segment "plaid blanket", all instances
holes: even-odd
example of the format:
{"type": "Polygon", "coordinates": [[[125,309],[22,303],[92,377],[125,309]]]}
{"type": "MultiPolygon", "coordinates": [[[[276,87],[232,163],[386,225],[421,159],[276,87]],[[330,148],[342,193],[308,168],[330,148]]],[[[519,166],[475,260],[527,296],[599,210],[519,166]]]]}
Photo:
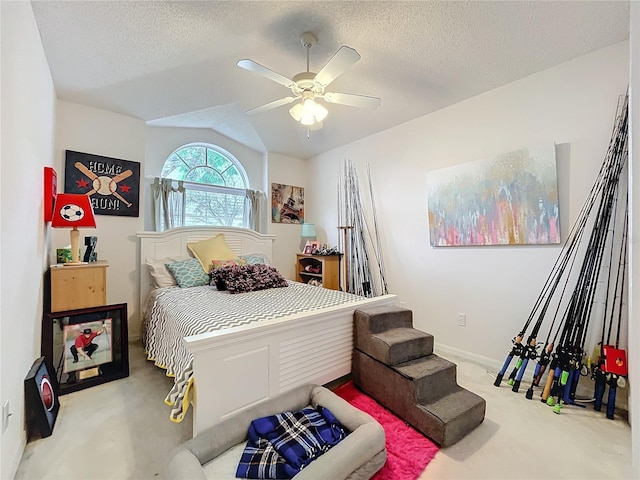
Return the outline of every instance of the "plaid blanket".
{"type": "Polygon", "coordinates": [[[250,425],[248,433],[248,441],[241,458],[236,473],[237,478],[275,479],[286,479],[291,478],[312,461],[344,438],[348,433],[327,408],[318,405],[317,409],[310,407],[294,412],[285,412],[253,420],[250,425]]]}

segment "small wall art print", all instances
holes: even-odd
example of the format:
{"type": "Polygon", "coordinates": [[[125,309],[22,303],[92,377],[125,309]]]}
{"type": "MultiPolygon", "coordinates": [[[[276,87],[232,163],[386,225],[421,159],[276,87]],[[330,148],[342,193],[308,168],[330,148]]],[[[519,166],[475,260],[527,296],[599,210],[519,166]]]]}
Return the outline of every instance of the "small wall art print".
{"type": "Polygon", "coordinates": [[[499,155],[489,160],[468,163],[429,172],[427,177],[429,230],[431,246],[474,246],[495,245],[560,244],[559,213],[555,151],[554,145],[525,148],[499,155]]]}
{"type": "Polygon", "coordinates": [[[300,224],[304,223],[304,188],[300,187],[275,183],[271,183],[271,211],[272,223],[285,223],[300,224]]]}
{"type": "Polygon", "coordinates": [[[139,217],[140,163],[136,162],[67,150],[65,161],[65,193],[89,194],[95,214],[139,217]]]}

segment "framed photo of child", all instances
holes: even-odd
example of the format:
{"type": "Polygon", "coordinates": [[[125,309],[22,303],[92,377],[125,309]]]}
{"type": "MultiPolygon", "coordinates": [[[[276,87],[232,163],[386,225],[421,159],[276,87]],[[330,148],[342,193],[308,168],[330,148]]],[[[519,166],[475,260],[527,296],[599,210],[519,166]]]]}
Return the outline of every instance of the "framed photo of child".
{"type": "Polygon", "coordinates": [[[43,320],[41,353],[52,367],[52,378],[60,395],[129,376],[127,318],[127,304],[117,304],[84,309],[51,313],[45,313],[43,320]]]}
{"type": "Polygon", "coordinates": [[[109,363],[113,361],[113,352],[112,325],[113,319],[108,318],[97,321],[68,325],[64,325],[63,337],[64,349],[64,364],[63,373],[66,373],[93,368],[105,363],[109,363]]]}

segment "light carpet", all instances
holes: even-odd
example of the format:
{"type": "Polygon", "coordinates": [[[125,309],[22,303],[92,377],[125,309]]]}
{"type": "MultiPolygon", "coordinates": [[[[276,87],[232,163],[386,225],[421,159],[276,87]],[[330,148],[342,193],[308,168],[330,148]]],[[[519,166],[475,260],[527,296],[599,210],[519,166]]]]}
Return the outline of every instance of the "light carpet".
{"type": "Polygon", "coordinates": [[[387,461],[383,468],[372,478],[376,480],[416,480],[428,464],[435,456],[439,449],[438,446],[374,400],[355,387],[352,381],[337,388],[334,392],[357,408],[367,413],[377,420],[384,427],[386,438],[387,461]]]}

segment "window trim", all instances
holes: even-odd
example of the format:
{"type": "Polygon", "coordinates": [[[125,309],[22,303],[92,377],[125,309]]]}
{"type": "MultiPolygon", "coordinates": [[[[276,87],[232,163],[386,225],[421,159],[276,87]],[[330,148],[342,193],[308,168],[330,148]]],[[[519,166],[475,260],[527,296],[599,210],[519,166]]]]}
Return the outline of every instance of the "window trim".
{"type": "Polygon", "coordinates": [[[217,193],[233,195],[246,196],[246,192],[249,188],[239,188],[223,186],[193,182],[172,179],[166,178],[175,182],[182,181],[185,188],[189,190],[196,191],[201,191],[211,193],[217,193]]]}
{"type": "MultiPolygon", "coordinates": [[[[165,178],[177,181],[183,181],[185,184],[214,186],[210,184],[202,184],[195,182],[188,182],[184,180],[169,178],[171,177],[163,177],[162,170],[167,160],[182,149],[192,147],[204,147],[206,152],[209,148],[225,157],[234,164],[245,185],[245,189],[236,189],[232,187],[219,186],[219,188],[239,190],[245,191],[250,189],[250,183],[245,168],[239,160],[231,153],[225,149],[217,145],[203,142],[193,142],[182,145],[174,150],[168,155],[163,163],[159,178],[165,178]]],[[[208,166],[206,164],[202,166],[208,166]]]]}

